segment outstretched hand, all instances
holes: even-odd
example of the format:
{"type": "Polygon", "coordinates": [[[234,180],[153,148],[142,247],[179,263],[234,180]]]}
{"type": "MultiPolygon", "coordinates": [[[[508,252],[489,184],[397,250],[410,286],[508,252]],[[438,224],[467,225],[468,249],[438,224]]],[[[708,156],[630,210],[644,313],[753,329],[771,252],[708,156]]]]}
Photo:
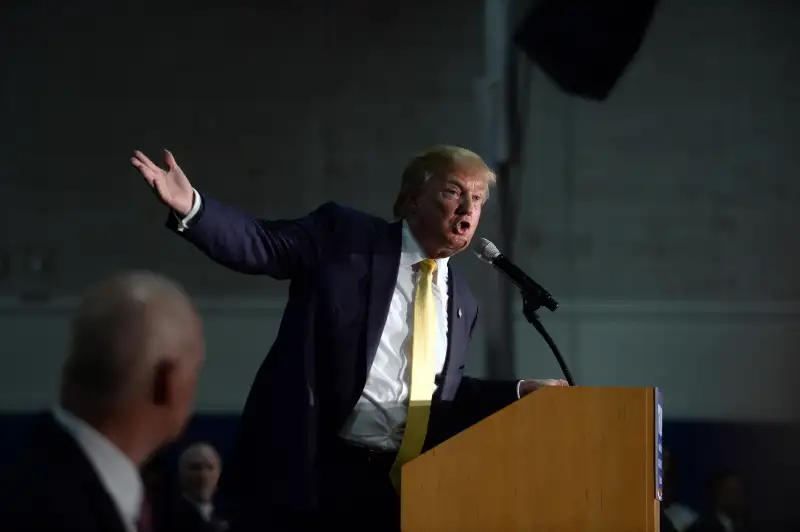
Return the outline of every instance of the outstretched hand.
{"type": "Polygon", "coordinates": [[[194,194],[191,184],[186,176],[177,164],[172,154],[168,151],[164,150],[164,161],[168,170],[164,170],[155,164],[145,155],[137,149],[131,159],[131,163],[136,167],[163,203],[182,216],[188,215],[192,207],[194,194]]]}

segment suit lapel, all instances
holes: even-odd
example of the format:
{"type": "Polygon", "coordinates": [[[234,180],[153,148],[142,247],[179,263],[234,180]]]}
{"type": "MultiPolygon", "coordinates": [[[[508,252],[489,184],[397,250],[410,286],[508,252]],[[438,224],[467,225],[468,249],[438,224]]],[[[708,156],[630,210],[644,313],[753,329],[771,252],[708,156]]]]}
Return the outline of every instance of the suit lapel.
{"type": "Polygon", "coordinates": [[[367,373],[374,360],[381,334],[385,325],[392,297],[397,281],[401,251],[402,239],[402,222],[395,222],[387,226],[384,234],[377,234],[371,263],[370,278],[370,289],[368,297],[367,327],[366,336],[366,367],[367,373]]]}
{"type": "Polygon", "coordinates": [[[449,284],[448,327],[448,345],[445,371],[447,372],[453,364],[459,365],[461,360],[453,361],[453,355],[459,356],[464,352],[466,333],[465,335],[467,318],[463,312],[463,299],[464,292],[461,280],[456,274],[453,268],[449,267],[449,284]]]}
{"type": "Polygon", "coordinates": [[[474,311],[466,306],[469,302],[465,285],[451,266],[449,269],[448,282],[449,295],[448,300],[448,340],[446,360],[442,372],[443,382],[439,382],[442,392],[442,398],[449,401],[454,397],[458,382],[459,369],[464,365],[464,356],[469,335],[469,331],[474,315],[474,311]]]}

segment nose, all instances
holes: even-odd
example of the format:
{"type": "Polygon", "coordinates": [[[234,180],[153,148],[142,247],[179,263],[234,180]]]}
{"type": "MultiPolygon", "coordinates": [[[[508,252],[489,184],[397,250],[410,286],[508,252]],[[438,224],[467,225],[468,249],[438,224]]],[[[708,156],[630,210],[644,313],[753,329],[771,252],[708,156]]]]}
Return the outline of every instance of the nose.
{"type": "Polygon", "coordinates": [[[458,214],[462,215],[471,214],[473,210],[475,202],[469,194],[464,194],[461,196],[461,200],[458,207],[458,214]]]}

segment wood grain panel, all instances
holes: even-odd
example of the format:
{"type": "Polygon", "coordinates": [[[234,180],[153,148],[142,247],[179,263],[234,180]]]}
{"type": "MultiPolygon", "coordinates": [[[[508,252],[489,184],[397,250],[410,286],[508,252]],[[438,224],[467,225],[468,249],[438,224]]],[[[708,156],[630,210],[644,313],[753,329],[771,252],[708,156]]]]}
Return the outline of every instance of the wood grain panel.
{"type": "Polygon", "coordinates": [[[652,388],[573,388],[541,390],[515,403],[408,464],[403,471],[402,503],[404,532],[480,531],[617,532],[658,532],[658,504],[654,495],[654,392],[652,388]]]}

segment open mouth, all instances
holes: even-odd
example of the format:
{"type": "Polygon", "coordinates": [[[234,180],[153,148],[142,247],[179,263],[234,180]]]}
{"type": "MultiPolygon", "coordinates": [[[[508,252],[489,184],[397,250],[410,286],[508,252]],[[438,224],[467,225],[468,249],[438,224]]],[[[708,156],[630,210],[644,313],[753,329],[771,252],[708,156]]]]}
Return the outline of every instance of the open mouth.
{"type": "Polygon", "coordinates": [[[464,234],[470,230],[471,224],[469,221],[465,220],[460,220],[456,225],[456,232],[459,234],[464,234]]]}

